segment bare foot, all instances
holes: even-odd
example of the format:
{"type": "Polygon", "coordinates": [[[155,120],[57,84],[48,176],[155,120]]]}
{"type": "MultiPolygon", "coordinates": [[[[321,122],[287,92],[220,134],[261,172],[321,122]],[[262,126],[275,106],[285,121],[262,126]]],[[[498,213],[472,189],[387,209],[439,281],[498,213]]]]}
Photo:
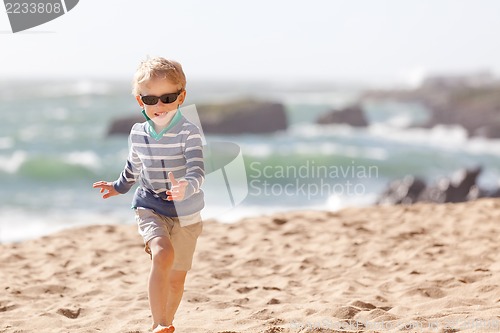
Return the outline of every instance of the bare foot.
{"type": "Polygon", "coordinates": [[[167,327],[160,325],[153,330],[153,333],[172,333],[176,330],[175,329],[173,325],[170,325],[167,327]]]}

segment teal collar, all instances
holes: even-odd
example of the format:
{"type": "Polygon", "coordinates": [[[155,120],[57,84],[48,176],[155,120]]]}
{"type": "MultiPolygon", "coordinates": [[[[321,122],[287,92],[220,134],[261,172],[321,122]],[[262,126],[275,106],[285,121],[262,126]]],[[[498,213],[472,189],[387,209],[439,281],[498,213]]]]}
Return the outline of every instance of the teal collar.
{"type": "Polygon", "coordinates": [[[161,139],[165,133],[178,123],[179,121],[182,117],[179,107],[178,108],[176,112],[176,113],[170,122],[170,124],[159,133],[156,133],[155,129],[154,128],[154,124],[152,120],[148,117],[144,109],[142,111],[143,116],[146,118],[147,122],[148,122],[150,135],[157,141],[161,139]]]}

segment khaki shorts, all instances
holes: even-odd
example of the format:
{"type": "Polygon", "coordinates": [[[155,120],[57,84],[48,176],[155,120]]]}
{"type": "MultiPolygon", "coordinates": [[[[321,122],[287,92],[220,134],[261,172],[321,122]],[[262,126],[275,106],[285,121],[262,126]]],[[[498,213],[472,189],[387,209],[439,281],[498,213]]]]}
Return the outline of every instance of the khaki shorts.
{"type": "Polygon", "coordinates": [[[198,237],[202,233],[203,225],[200,212],[181,218],[197,219],[199,222],[182,227],[180,225],[178,217],[169,217],[161,215],[150,209],[139,208],[135,210],[136,219],[138,226],[138,232],[143,238],[145,245],[145,251],[151,255],[151,251],[149,247],[149,243],[153,238],[165,236],[169,238],[172,244],[174,251],[174,260],[172,270],[189,271],[192,266],[193,257],[198,237]]]}

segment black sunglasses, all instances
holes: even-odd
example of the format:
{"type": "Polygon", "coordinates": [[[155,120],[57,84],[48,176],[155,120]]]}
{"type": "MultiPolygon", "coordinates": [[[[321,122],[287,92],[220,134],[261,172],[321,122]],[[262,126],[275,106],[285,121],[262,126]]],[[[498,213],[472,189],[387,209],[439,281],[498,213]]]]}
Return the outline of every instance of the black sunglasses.
{"type": "Polygon", "coordinates": [[[169,104],[172,103],[177,100],[178,97],[182,91],[181,89],[180,91],[179,91],[175,93],[170,93],[159,96],[144,96],[140,95],[142,100],[144,104],[149,105],[155,105],[159,102],[157,101],[160,100],[165,104],[169,104]]]}

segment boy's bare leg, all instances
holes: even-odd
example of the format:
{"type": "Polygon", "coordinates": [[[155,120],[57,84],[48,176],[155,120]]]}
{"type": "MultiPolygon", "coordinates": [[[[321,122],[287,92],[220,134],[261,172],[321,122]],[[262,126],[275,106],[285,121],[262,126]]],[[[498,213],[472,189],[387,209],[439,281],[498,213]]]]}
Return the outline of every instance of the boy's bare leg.
{"type": "Polygon", "coordinates": [[[166,326],[170,325],[172,322],[167,317],[167,301],[169,297],[169,282],[170,272],[174,258],[174,251],[171,243],[169,237],[157,237],[148,242],[152,253],[152,264],[149,279],[148,293],[150,306],[153,319],[153,329],[159,325],[166,326]]]}
{"type": "Polygon", "coordinates": [[[168,300],[166,306],[166,319],[167,323],[172,324],[175,314],[178,308],[182,298],[184,290],[184,285],[187,273],[187,271],[172,270],[169,277],[168,300]]]}

